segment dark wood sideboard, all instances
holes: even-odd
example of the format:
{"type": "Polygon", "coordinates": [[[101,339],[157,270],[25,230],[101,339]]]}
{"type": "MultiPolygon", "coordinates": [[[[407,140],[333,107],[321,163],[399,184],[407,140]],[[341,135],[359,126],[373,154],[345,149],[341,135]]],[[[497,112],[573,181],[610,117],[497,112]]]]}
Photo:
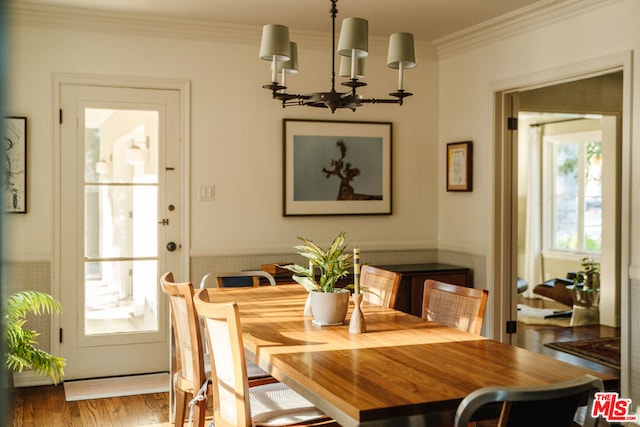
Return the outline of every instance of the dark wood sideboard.
{"type": "MultiPolygon", "coordinates": [[[[396,302],[396,309],[418,316],[421,316],[424,285],[425,280],[430,279],[473,288],[472,273],[471,269],[450,264],[436,263],[422,263],[420,264],[376,265],[373,266],[391,271],[402,273],[402,278],[396,302]]],[[[263,265],[262,269],[273,274],[278,284],[292,283],[291,273],[286,270],[280,268],[276,269],[274,265],[263,265]]],[[[352,283],[352,277],[345,278],[345,283],[352,283]]]]}
{"type": "Polygon", "coordinates": [[[473,287],[472,274],[471,269],[454,265],[439,263],[427,263],[423,264],[378,265],[375,267],[397,272],[402,273],[402,278],[399,289],[395,308],[402,311],[421,317],[424,286],[424,282],[428,279],[469,287],[473,287]]]}

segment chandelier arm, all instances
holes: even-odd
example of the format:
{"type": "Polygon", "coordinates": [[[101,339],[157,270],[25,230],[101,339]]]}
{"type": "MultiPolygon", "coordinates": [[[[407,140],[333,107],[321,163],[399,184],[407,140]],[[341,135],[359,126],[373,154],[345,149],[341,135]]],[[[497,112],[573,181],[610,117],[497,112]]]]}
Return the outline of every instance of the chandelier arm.
{"type": "Polygon", "coordinates": [[[368,98],[360,100],[361,103],[380,104],[401,104],[401,99],[387,99],[371,98],[368,98]]]}

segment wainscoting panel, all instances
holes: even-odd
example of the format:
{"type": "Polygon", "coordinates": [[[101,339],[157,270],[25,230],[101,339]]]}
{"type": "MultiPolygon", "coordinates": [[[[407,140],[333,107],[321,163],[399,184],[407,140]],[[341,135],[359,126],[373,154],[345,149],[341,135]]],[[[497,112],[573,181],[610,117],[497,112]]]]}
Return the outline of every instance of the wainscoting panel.
{"type": "Polygon", "coordinates": [[[441,263],[456,265],[470,268],[472,271],[472,282],[475,288],[486,289],[486,273],[487,275],[486,259],[484,256],[472,255],[464,253],[449,251],[442,251],[438,251],[437,261],[441,263]]]}
{"type": "MultiPolygon", "coordinates": [[[[48,261],[36,261],[34,262],[4,262],[2,268],[2,289],[3,295],[8,296],[18,291],[24,290],[28,290],[44,292],[51,294],[51,263],[48,261]]],[[[37,316],[28,314],[26,327],[38,331],[40,335],[37,339],[39,347],[47,352],[51,351],[51,325],[50,316],[46,315],[37,316]]]]}
{"type": "MultiPolygon", "coordinates": [[[[306,259],[292,252],[280,254],[257,255],[219,256],[200,256],[191,258],[190,273],[190,280],[195,284],[199,284],[201,280],[207,273],[211,273],[211,281],[215,278],[216,274],[222,272],[249,270],[259,270],[262,264],[276,263],[280,264],[295,263],[307,265],[306,259]]],[[[381,251],[361,251],[361,263],[366,264],[391,265],[398,264],[430,263],[438,261],[438,250],[381,251]]]]}

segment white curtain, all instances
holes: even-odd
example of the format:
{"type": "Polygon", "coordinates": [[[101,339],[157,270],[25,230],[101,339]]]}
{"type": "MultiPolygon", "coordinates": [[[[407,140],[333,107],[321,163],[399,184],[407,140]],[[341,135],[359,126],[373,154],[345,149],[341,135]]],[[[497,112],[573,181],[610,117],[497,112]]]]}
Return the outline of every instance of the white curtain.
{"type": "Polygon", "coordinates": [[[542,134],[540,126],[529,126],[528,142],[526,145],[528,149],[528,166],[526,218],[524,258],[524,267],[523,272],[524,278],[528,283],[527,295],[531,297],[533,288],[538,284],[542,283],[541,229],[541,171],[542,167],[541,158],[541,154],[542,134]]]}

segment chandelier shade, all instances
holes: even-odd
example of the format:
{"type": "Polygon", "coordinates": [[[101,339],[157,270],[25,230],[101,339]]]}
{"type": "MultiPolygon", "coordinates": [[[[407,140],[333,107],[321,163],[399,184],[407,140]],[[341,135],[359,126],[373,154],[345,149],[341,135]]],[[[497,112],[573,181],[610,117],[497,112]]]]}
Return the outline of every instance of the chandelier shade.
{"type": "Polygon", "coordinates": [[[289,30],[287,26],[272,24],[270,24],[263,27],[261,44],[259,57],[264,60],[275,61],[286,61],[290,59],[290,51],[289,30]]]}
{"type": "Polygon", "coordinates": [[[277,62],[278,71],[283,72],[289,74],[293,74],[298,73],[299,68],[298,67],[298,63],[297,44],[294,42],[289,42],[290,46],[290,58],[285,61],[277,62]]]}
{"type": "Polygon", "coordinates": [[[272,24],[263,26],[259,57],[271,62],[271,82],[262,87],[272,92],[272,97],[282,103],[282,107],[295,106],[305,106],[329,108],[333,114],[338,109],[350,109],[354,111],[365,104],[397,104],[402,105],[405,98],[413,94],[404,90],[404,70],[413,68],[417,65],[413,37],[411,33],[396,33],[391,36],[387,61],[388,66],[393,69],[398,69],[398,89],[388,95],[392,98],[366,98],[357,92],[357,89],[368,85],[361,81],[365,74],[364,58],[369,55],[368,36],[368,21],[361,18],[347,18],[343,19],[338,45],[336,49],[336,32],[337,0],[330,0],[332,6],[330,10],[332,25],[332,38],[331,85],[330,90],[301,94],[287,93],[286,74],[298,73],[298,54],[297,44],[289,40],[289,30],[285,26],[272,24]],[[336,54],[340,59],[338,77],[349,77],[341,85],[351,89],[342,92],[336,91],[336,54]],[[280,83],[277,79],[280,72],[282,77],[280,83]]]}
{"type": "Polygon", "coordinates": [[[395,33],[390,36],[387,64],[390,68],[398,69],[402,66],[406,69],[414,68],[416,65],[416,59],[413,35],[409,33],[395,33]]]}
{"type": "Polygon", "coordinates": [[[360,18],[345,18],[342,23],[338,46],[338,55],[349,57],[355,56],[360,57],[365,57],[369,55],[368,40],[368,21],[360,18]]]}

